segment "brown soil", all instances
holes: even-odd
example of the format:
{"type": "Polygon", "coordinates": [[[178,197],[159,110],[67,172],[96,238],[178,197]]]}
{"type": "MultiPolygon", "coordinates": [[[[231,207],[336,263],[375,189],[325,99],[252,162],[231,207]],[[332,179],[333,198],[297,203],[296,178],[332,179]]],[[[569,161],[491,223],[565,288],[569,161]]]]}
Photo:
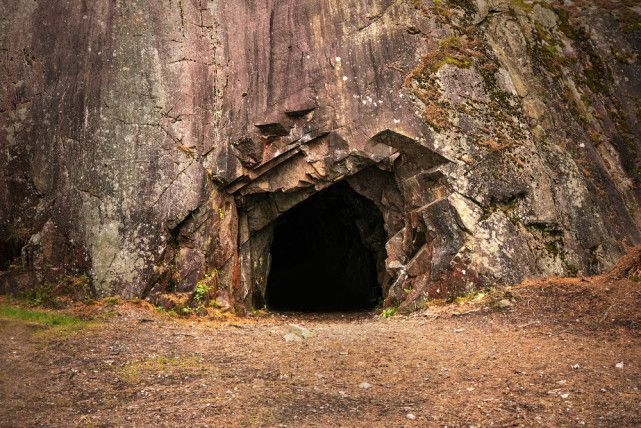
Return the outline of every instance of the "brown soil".
{"type": "Polygon", "coordinates": [[[373,314],[314,315],[274,314],[220,321],[178,320],[131,303],[111,307],[98,305],[83,309],[105,320],[94,327],[69,336],[33,335],[34,326],[16,322],[0,321],[0,426],[369,426],[641,426],[641,289],[638,254],[606,276],[582,279],[550,279],[526,282],[509,290],[496,291],[477,301],[431,307],[422,313],[385,319],[373,314]],[[315,334],[299,343],[284,341],[290,322],[303,325],[315,334]],[[509,298],[513,305],[501,309],[509,298]]]}

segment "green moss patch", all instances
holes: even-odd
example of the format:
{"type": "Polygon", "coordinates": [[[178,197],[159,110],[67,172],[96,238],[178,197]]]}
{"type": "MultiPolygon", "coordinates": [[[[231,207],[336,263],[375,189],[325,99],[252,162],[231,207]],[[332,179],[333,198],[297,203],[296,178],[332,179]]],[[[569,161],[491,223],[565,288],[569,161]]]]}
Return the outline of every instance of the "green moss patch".
{"type": "Polygon", "coordinates": [[[463,60],[453,57],[449,56],[445,56],[433,66],[432,71],[435,72],[439,70],[442,66],[447,65],[453,65],[459,68],[469,68],[471,65],[471,61],[464,59],[463,60]]]}
{"type": "Polygon", "coordinates": [[[526,13],[530,13],[533,9],[534,5],[533,3],[529,3],[523,0],[512,0],[511,3],[513,6],[518,8],[526,12],[526,13]]]}

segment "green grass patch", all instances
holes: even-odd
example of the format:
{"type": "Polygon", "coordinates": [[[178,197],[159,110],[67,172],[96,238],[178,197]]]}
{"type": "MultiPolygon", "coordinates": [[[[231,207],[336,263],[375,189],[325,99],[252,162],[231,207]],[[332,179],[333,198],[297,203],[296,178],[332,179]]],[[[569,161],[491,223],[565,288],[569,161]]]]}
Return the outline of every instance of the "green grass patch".
{"type": "Polygon", "coordinates": [[[82,329],[90,325],[90,323],[75,317],[70,316],[49,311],[29,309],[15,306],[0,305],[0,319],[22,323],[33,324],[46,328],[43,332],[62,333],[71,333],[82,329]]]}
{"type": "Polygon", "coordinates": [[[56,326],[67,326],[81,324],[85,323],[85,321],[72,317],[47,311],[34,310],[11,306],[6,306],[2,305],[0,308],[0,317],[11,320],[36,323],[51,327],[56,326]]]}
{"type": "Polygon", "coordinates": [[[156,356],[144,359],[140,361],[128,362],[116,373],[121,381],[132,384],[138,383],[144,377],[161,374],[168,375],[182,375],[186,373],[190,373],[198,370],[204,368],[198,357],[189,356],[175,357],[156,356]]]}

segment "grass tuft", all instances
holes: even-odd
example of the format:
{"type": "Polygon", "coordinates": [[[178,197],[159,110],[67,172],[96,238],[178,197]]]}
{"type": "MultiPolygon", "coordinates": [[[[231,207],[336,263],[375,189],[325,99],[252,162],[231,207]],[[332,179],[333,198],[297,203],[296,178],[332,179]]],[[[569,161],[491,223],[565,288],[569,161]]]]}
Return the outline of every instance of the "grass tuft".
{"type": "Polygon", "coordinates": [[[89,326],[89,322],[78,318],[62,314],[41,310],[26,309],[21,307],[4,305],[0,305],[0,319],[29,324],[34,324],[46,328],[45,332],[58,333],[63,334],[75,332],[89,326]]]}

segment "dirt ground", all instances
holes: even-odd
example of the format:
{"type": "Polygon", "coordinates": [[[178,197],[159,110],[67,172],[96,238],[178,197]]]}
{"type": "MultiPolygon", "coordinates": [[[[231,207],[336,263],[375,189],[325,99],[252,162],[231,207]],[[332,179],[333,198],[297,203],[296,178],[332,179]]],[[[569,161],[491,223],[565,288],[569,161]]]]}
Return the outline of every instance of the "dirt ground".
{"type": "Polygon", "coordinates": [[[425,312],[385,319],[374,313],[309,315],[273,314],[218,321],[172,318],[139,304],[125,303],[114,306],[99,304],[83,309],[100,321],[74,334],[58,335],[39,334],[42,328],[23,322],[0,320],[0,426],[210,426],[275,427],[324,426],[438,427],[525,426],[641,426],[641,284],[629,268],[607,276],[584,279],[553,279],[526,282],[514,288],[454,304],[429,307],[425,312]],[[293,322],[310,330],[313,336],[288,342],[284,338],[293,322]]]}

